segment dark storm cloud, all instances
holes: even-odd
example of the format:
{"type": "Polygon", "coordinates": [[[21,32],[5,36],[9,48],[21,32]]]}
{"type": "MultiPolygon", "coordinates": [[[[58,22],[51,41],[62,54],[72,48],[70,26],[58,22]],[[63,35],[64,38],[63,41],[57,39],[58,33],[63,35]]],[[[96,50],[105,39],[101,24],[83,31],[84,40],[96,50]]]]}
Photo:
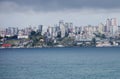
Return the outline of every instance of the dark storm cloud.
{"type": "Polygon", "coordinates": [[[20,11],[18,10],[23,11],[27,10],[40,11],[56,11],[67,10],[78,9],[78,10],[86,8],[87,10],[87,8],[90,9],[88,8],[95,9],[103,9],[107,10],[114,9],[120,9],[120,0],[0,0],[0,11],[6,11],[8,10],[17,11],[15,10],[20,11]]]}

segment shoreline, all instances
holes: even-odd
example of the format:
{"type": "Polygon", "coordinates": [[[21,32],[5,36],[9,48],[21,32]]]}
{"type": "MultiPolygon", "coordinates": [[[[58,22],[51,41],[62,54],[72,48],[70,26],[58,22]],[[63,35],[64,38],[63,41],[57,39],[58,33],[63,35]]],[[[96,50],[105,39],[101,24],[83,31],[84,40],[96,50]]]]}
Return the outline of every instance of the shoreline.
{"type": "Polygon", "coordinates": [[[70,46],[72,47],[27,47],[29,48],[25,47],[10,47],[6,48],[0,47],[0,49],[36,49],[49,48],[119,48],[120,46],[98,46],[100,47],[94,46],[85,46],[87,47],[83,46],[84,47],[72,46],[74,47],[70,46]]]}

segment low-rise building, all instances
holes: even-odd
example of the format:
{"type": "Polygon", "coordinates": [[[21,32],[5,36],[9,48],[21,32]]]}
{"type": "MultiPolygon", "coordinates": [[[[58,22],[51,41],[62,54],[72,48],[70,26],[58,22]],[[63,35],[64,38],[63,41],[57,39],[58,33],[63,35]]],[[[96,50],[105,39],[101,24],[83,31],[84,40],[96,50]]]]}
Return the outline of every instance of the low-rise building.
{"type": "Polygon", "coordinates": [[[23,38],[27,39],[30,37],[27,35],[18,35],[18,39],[25,39],[23,38]]]}
{"type": "Polygon", "coordinates": [[[3,44],[2,47],[4,48],[8,48],[12,46],[11,44],[3,44]]]}

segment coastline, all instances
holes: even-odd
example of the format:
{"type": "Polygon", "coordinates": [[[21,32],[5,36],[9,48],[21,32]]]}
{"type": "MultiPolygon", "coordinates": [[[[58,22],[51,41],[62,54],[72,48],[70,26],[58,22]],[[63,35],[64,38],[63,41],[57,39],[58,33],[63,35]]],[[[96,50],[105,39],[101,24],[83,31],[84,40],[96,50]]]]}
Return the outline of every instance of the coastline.
{"type": "Polygon", "coordinates": [[[94,46],[81,46],[83,47],[75,46],[68,47],[70,46],[66,47],[27,47],[29,48],[25,47],[10,47],[6,48],[0,47],[0,49],[36,49],[49,48],[119,48],[120,46],[98,46],[100,47],[94,46]]]}

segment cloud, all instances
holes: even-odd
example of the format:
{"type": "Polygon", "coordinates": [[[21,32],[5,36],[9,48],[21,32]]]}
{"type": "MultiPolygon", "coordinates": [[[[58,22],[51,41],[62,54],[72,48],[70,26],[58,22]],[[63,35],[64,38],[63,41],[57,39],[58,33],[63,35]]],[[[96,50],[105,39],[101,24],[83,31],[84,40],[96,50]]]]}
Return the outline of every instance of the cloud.
{"type": "Polygon", "coordinates": [[[46,11],[44,12],[51,11],[56,11],[71,10],[75,10],[90,9],[95,9],[100,10],[98,9],[102,10],[100,9],[107,10],[120,10],[120,4],[119,6],[120,0],[0,0],[0,12],[14,12],[29,11],[38,11],[42,12],[46,11]]]}

